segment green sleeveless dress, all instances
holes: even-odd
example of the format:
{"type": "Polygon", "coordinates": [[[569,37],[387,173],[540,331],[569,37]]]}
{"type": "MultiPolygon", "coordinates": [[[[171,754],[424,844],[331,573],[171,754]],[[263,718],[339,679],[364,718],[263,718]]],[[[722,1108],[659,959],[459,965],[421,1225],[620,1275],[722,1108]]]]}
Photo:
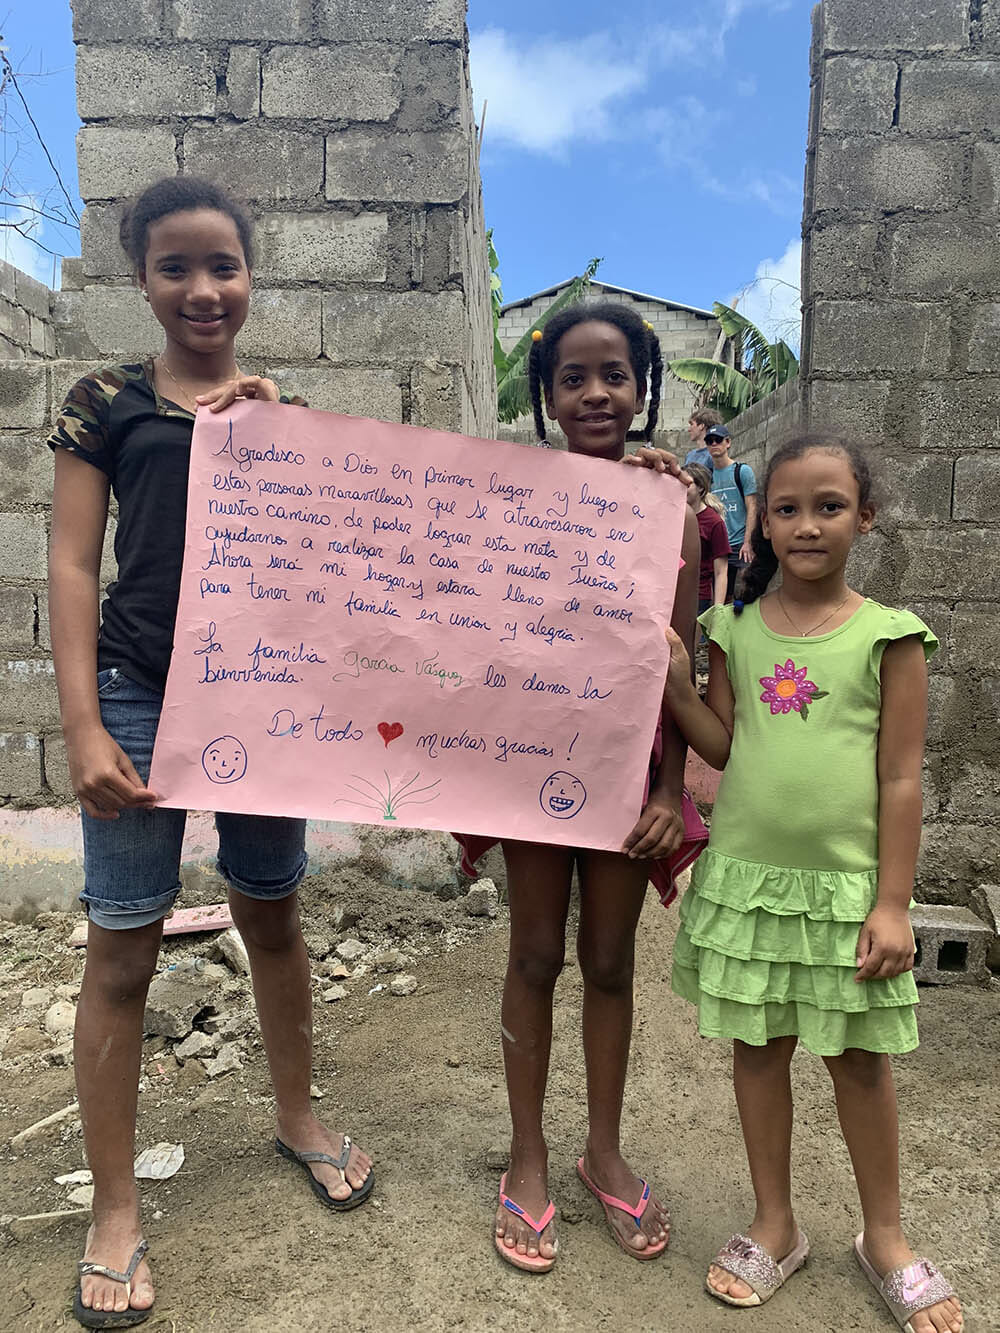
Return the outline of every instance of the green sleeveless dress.
{"type": "Polygon", "coordinates": [[[876,900],[878,872],[878,790],[876,766],[882,653],[890,640],[918,636],[929,658],[938,640],[916,615],[866,600],[846,623],[829,633],[808,638],[780,636],[765,625],[756,601],[737,618],[731,606],[714,606],[699,619],[707,635],[724,650],[735,700],[734,739],[714,808],[709,846],[695,865],[681,908],[672,979],[675,992],[697,1005],[700,1034],[762,1045],[772,1038],[796,1034],[815,1055],[838,1055],[848,1048],[900,1053],[918,1045],[914,1007],[919,999],[911,971],[889,980],[854,981],[857,934],[876,900]]]}

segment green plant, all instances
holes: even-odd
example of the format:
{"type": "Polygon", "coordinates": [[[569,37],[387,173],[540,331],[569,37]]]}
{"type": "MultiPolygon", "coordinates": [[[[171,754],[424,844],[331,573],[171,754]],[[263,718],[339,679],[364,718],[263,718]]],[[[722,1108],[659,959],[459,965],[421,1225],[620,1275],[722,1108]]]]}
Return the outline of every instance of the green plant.
{"type": "Polygon", "coordinates": [[[782,340],[771,343],[756,325],[732,307],[716,301],[712,308],[725,336],[731,340],[734,348],[734,366],[715,358],[678,358],[668,363],[668,368],[675,377],[699,386],[698,405],[714,407],[728,421],[798,374],[799,363],[790,347],[782,340]]]}
{"type": "Polygon", "coordinates": [[[491,275],[491,297],[494,332],[494,363],[497,380],[499,420],[508,424],[532,412],[526,363],[534,331],[542,329],[555,313],[583,296],[601,263],[601,258],[592,259],[583,274],[575,278],[547,309],[542,313],[508,353],[504,352],[498,336],[498,324],[503,301],[501,282],[498,271],[498,258],[493,242],[491,229],[487,234],[491,275]]]}

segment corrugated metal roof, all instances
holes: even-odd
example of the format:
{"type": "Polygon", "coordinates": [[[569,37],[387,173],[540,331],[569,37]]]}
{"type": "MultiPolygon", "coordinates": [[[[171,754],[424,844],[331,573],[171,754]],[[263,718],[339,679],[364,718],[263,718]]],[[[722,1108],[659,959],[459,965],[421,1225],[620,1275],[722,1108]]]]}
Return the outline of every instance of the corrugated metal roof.
{"type": "MultiPolygon", "coordinates": [[[[673,309],[683,310],[710,319],[716,318],[712,311],[626,288],[595,279],[589,285],[608,291],[630,296],[639,300],[651,302],[673,309]]],[[[545,297],[554,297],[574,280],[572,277],[519,300],[505,303],[501,308],[501,316],[518,307],[529,305],[536,300],[545,297]]]]}

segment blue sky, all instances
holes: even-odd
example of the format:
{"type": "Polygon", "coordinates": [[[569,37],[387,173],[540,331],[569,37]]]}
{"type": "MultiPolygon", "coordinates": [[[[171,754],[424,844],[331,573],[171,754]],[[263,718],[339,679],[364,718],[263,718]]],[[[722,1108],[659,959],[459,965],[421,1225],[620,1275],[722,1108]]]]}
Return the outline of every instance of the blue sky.
{"type": "MultiPolygon", "coordinates": [[[[501,8],[484,0],[469,0],[476,117],[487,100],[482,166],[487,222],[494,230],[506,300],[518,299],[581,270],[594,255],[605,257],[599,276],[607,281],[697,306],[730,299],[765,271],[781,280],[759,282],[741,298],[741,308],[762,324],[787,331],[797,309],[798,255],[808,97],[809,0],[701,0],[695,7],[677,0],[546,0],[509,0],[501,8]]],[[[18,0],[0,26],[23,91],[72,195],[76,191],[74,57],[68,0],[18,0]]],[[[10,181],[38,206],[66,205],[9,89],[3,99],[3,163],[10,181]]],[[[0,254],[51,282],[52,257],[6,230],[0,238],[0,254]]],[[[76,233],[46,221],[37,238],[61,253],[78,253],[76,233]]]]}

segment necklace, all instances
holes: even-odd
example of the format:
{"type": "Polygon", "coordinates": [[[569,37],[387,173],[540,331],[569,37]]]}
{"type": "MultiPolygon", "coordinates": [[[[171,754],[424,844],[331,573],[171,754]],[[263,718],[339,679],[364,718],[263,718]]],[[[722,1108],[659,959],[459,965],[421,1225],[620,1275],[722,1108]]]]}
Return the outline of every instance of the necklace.
{"type": "Polygon", "coordinates": [[[779,604],[786,619],[799,636],[808,637],[828,622],[846,603],[850,595],[850,591],[845,595],[844,599],[819,622],[808,630],[802,630],[791,617],[781,596],[780,588],[775,592],[779,604]]]}
{"type": "MultiPolygon", "coordinates": [[[[156,357],[155,360],[193,408],[197,415],[198,405],[195,399],[184,387],[170,369],[166,362],[164,356],[156,357]]],[[[234,370],[238,378],[242,373],[237,365],[234,370]]]]}

